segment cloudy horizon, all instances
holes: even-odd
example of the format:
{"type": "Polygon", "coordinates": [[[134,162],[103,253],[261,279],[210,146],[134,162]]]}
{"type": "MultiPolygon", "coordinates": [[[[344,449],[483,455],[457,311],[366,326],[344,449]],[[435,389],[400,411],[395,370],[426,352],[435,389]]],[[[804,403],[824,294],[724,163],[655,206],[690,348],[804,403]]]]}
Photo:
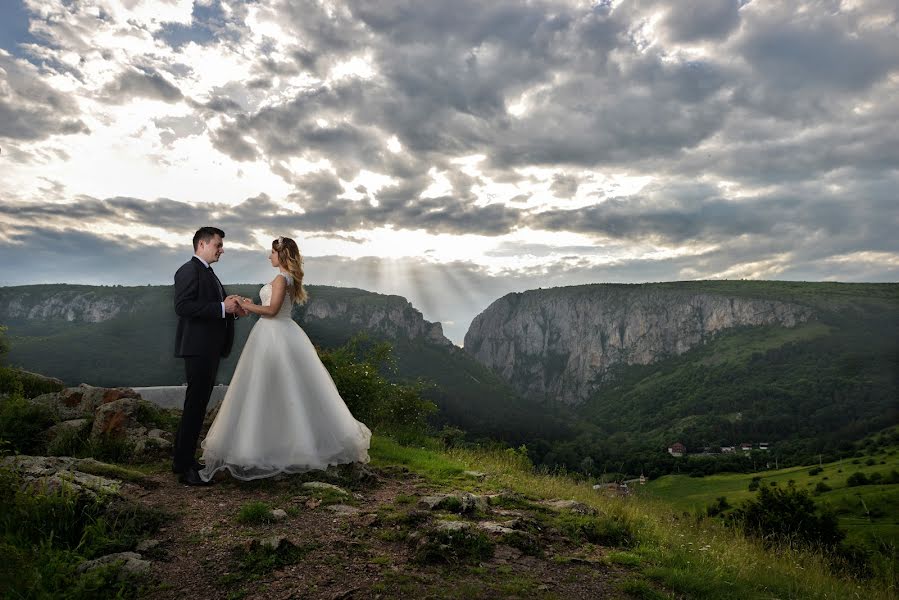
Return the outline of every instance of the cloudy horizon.
{"type": "Polygon", "coordinates": [[[12,0],[0,9],[0,286],[37,283],[166,284],[190,251],[190,238],[199,225],[224,228],[226,251],[217,271],[225,282],[265,282],[271,277],[266,248],[279,234],[296,238],[306,258],[307,283],[353,287],[405,296],[459,345],[474,315],[506,292],[583,283],[734,279],[876,282],[899,281],[899,5],[890,0],[780,2],[760,0],[453,2],[232,0],[12,0]]]}

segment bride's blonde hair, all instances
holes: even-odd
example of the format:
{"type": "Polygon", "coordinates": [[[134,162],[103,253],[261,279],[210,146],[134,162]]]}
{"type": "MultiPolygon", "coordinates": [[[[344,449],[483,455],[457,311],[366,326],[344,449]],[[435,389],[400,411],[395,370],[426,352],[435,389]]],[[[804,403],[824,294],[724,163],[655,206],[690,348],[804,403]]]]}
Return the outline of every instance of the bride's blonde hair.
{"type": "Polygon", "coordinates": [[[272,249],[277,252],[281,268],[288,272],[293,278],[291,298],[295,304],[303,304],[307,301],[308,297],[307,293],[303,286],[304,271],[303,270],[303,260],[297,245],[293,239],[285,237],[280,237],[272,242],[272,249]]]}

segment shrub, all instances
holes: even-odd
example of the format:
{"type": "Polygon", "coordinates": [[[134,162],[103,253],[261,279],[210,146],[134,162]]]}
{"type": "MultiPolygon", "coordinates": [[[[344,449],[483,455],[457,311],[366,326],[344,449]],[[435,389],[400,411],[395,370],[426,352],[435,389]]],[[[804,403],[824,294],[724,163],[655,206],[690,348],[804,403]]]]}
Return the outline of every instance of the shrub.
{"type": "Polygon", "coordinates": [[[712,517],[719,515],[723,513],[732,507],[728,502],[726,496],[722,496],[717,498],[715,503],[711,504],[706,508],[706,512],[707,516],[712,517]]]}
{"type": "Polygon", "coordinates": [[[0,438],[9,442],[11,451],[22,454],[33,454],[38,452],[44,444],[43,432],[54,424],[54,418],[51,411],[46,407],[33,404],[22,397],[18,392],[4,399],[0,399],[0,438]]]}
{"type": "Polygon", "coordinates": [[[813,468],[809,470],[808,475],[813,476],[817,475],[823,471],[823,467],[817,466],[819,467],[813,467],[813,468]]]}
{"type": "Polygon", "coordinates": [[[598,517],[564,514],[557,517],[557,525],[564,534],[575,542],[587,542],[609,546],[626,547],[632,546],[636,540],[635,536],[628,522],[617,516],[610,516],[598,517]]]}
{"type": "Polygon", "coordinates": [[[833,490],[830,486],[822,482],[818,482],[814,488],[814,492],[816,495],[827,492],[833,490]]]}
{"type": "Polygon", "coordinates": [[[17,391],[26,398],[32,398],[47,393],[56,392],[62,390],[64,386],[36,375],[16,369],[8,367],[0,367],[0,394],[9,394],[17,391]]]}
{"type": "Polygon", "coordinates": [[[740,524],[747,534],[761,539],[768,543],[779,542],[819,545],[829,548],[836,547],[846,534],[838,527],[836,515],[829,511],[818,512],[814,502],[807,491],[788,486],[784,488],[760,487],[755,499],[747,501],[731,514],[733,522],[740,524]]]}
{"type": "Polygon", "coordinates": [[[870,483],[868,477],[864,473],[860,472],[855,472],[849,476],[847,480],[847,486],[853,487],[862,485],[866,485],[870,483]]]}
{"type": "Polygon", "coordinates": [[[50,456],[77,456],[83,453],[88,446],[89,442],[89,435],[92,424],[92,420],[87,420],[81,428],[68,427],[57,433],[56,437],[48,443],[46,453],[50,456]]]}
{"type": "Polygon", "coordinates": [[[402,384],[389,381],[385,375],[397,373],[391,345],[385,342],[371,343],[365,335],[359,335],[350,340],[347,344],[333,351],[319,351],[322,361],[328,370],[344,401],[356,419],[365,423],[371,428],[388,433],[423,433],[426,429],[428,416],[436,411],[436,406],[420,396],[426,385],[421,382],[402,384]]]}

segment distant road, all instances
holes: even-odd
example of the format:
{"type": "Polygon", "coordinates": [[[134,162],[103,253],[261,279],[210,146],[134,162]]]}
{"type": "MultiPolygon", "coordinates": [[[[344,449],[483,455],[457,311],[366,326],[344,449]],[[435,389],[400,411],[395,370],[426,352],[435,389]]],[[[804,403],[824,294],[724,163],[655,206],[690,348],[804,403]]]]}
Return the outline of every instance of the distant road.
{"type": "MultiPolygon", "coordinates": [[[[185,390],[185,386],[154,386],[150,387],[136,387],[132,388],[141,395],[143,399],[147,400],[163,408],[171,408],[182,409],[183,405],[185,390]]],[[[219,404],[223,399],[228,386],[222,385],[218,385],[213,388],[208,408],[209,411],[219,404]]]]}

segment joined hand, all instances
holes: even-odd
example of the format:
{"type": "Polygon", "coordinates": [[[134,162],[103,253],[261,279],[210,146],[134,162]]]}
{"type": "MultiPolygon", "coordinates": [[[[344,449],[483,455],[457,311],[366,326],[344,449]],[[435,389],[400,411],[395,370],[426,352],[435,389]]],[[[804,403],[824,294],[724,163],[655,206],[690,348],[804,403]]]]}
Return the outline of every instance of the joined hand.
{"type": "Polygon", "coordinates": [[[230,295],[225,300],[225,311],[229,314],[235,314],[238,316],[246,316],[248,313],[242,305],[243,301],[246,299],[236,295],[230,295]]]}

